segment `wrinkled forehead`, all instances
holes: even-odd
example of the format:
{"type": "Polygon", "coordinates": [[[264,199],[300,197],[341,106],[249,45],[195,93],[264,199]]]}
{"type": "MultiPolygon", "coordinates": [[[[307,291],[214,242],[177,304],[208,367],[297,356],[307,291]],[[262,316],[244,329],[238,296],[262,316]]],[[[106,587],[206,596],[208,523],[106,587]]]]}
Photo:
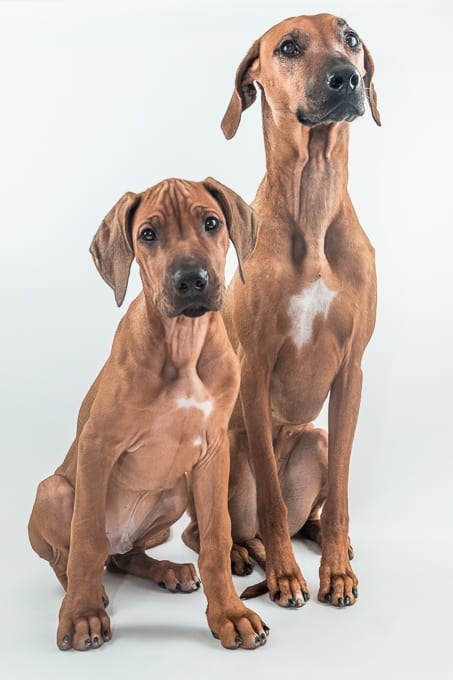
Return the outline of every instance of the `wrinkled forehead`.
{"type": "Polygon", "coordinates": [[[302,16],[289,18],[272,27],[261,37],[261,45],[266,50],[272,50],[276,48],[281,40],[285,37],[297,36],[303,47],[307,48],[312,45],[327,45],[333,41],[339,40],[346,29],[350,28],[345,20],[339,17],[329,14],[324,13],[310,16],[302,16]]]}
{"type": "Polygon", "coordinates": [[[138,225],[152,218],[162,223],[175,222],[183,222],[192,219],[196,220],[201,219],[208,211],[221,216],[221,211],[219,205],[205,187],[200,183],[176,179],[170,179],[163,181],[144,192],[141,196],[140,203],[135,213],[134,224],[138,225]]]}

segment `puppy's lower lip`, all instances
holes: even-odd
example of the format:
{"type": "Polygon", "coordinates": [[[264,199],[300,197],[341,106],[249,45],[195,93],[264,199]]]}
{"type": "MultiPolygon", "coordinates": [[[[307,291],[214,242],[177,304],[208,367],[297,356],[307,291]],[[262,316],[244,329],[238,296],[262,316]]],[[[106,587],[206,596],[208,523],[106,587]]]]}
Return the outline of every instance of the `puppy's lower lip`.
{"type": "Polygon", "coordinates": [[[195,305],[193,306],[187,307],[187,308],[181,311],[181,314],[188,317],[193,318],[195,318],[201,316],[207,312],[210,311],[207,307],[199,305],[195,305]]]}

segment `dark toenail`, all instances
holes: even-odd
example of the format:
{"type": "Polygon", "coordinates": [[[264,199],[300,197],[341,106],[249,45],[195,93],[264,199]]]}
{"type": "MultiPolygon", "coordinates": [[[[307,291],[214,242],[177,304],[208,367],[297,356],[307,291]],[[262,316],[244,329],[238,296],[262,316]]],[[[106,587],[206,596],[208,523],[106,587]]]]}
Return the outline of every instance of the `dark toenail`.
{"type": "Polygon", "coordinates": [[[65,635],[62,640],[63,645],[64,644],[67,644],[69,641],[69,636],[67,635],[65,635]]]}
{"type": "Polygon", "coordinates": [[[263,641],[264,640],[266,639],[266,635],[263,631],[260,635],[260,637],[263,641]]]}
{"type": "Polygon", "coordinates": [[[182,590],[181,584],[179,583],[177,583],[176,586],[176,591],[181,592],[182,590]]]}
{"type": "Polygon", "coordinates": [[[201,583],[198,579],[195,583],[195,584],[198,590],[199,587],[200,589],[201,583]]]}
{"type": "Polygon", "coordinates": [[[303,596],[304,601],[307,602],[310,598],[310,597],[309,593],[304,591],[302,594],[303,596]]]}
{"type": "Polygon", "coordinates": [[[157,585],[161,588],[166,589],[166,587],[165,583],[161,581],[160,583],[159,581],[157,585]]]}
{"type": "Polygon", "coordinates": [[[92,642],[90,638],[89,638],[85,640],[85,647],[87,647],[91,646],[92,642]]]}
{"type": "Polygon", "coordinates": [[[109,603],[107,599],[108,598],[102,597],[102,601],[104,605],[104,607],[107,607],[109,603]]]}
{"type": "Polygon", "coordinates": [[[242,644],[243,640],[242,639],[238,634],[235,638],[235,643],[239,645],[242,644]]]}
{"type": "Polygon", "coordinates": [[[257,637],[256,635],[254,639],[255,643],[255,644],[259,644],[260,642],[260,638],[257,634],[257,637]]]}
{"type": "Polygon", "coordinates": [[[281,592],[280,591],[276,591],[272,598],[273,601],[277,601],[280,600],[281,596],[281,592]]]}
{"type": "Polygon", "coordinates": [[[263,626],[265,632],[268,633],[270,630],[270,628],[266,625],[263,626]]]}
{"type": "Polygon", "coordinates": [[[338,598],[337,606],[339,607],[343,607],[344,605],[344,603],[343,598],[338,598]]]}
{"type": "Polygon", "coordinates": [[[356,588],[352,588],[352,593],[356,599],[358,596],[358,592],[356,588]]]}
{"type": "Polygon", "coordinates": [[[295,599],[293,598],[289,598],[288,601],[287,606],[290,607],[295,607],[296,605],[297,604],[295,599]]]}
{"type": "Polygon", "coordinates": [[[348,606],[351,604],[351,601],[349,596],[346,596],[345,599],[345,605],[348,606]]]}
{"type": "Polygon", "coordinates": [[[104,639],[108,639],[109,638],[109,634],[107,630],[105,628],[102,632],[102,634],[104,638],[104,639]]]}
{"type": "Polygon", "coordinates": [[[329,602],[331,601],[331,597],[330,593],[327,593],[324,597],[324,602],[330,603],[329,602]]]}
{"type": "Polygon", "coordinates": [[[253,565],[249,563],[245,565],[244,572],[245,575],[250,575],[253,571],[253,565]]]}

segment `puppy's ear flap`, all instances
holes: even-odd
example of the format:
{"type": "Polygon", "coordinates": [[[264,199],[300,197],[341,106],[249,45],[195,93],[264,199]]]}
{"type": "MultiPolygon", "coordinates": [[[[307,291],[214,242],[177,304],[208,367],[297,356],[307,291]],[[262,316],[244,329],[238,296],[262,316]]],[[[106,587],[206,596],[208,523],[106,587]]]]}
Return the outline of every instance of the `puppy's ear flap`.
{"type": "Polygon", "coordinates": [[[258,224],[253,211],[250,207],[240,196],[230,189],[213,178],[209,177],[204,180],[203,185],[219,204],[225,217],[230,238],[235,248],[237,254],[239,271],[243,284],[245,282],[242,265],[250,256],[255,248],[258,232],[258,224]]]}
{"type": "Polygon", "coordinates": [[[103,220],[94,237],[90,247],[90,251],[97,269],[107,284],[113,289],[117,305],[121,306],[126,293],[130,269],[134,256],[131,238],[131,222],[133,213],[139,202],[139,195],[129,192],[120,199],[103,220]]]}
{"type": "Polygon", "coordinates": [[[250,71],[252,65],[259,55],[260,40],[256,40],[249,50],[237,69],[235,81],[235,88],[229,104],[221,124],[222,131],[227,139],[231,139],[235,134],[240,122],[242,112],[252,105],[255,101],[257,92],[250,71]]]}
{"type": "Polygon", "coordinates": [[[377,97],[373,82],[374,68],[374,62],[371,54],[364,43],[362,43],[364,54],[364,63],[365,71],[364,82],[366,90],[366,93],[372,114],[374,120],[378,126],[381,126],[381,121],[380,114],[377,107],[377,97]]]}

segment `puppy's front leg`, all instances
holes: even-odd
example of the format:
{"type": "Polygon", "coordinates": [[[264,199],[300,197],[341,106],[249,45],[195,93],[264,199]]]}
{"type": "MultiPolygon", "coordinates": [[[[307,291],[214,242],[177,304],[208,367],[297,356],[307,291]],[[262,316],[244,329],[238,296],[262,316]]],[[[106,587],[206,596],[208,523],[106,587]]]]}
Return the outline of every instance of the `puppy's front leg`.
{"type": "MultiPolygon", "coordinates": [[[[102,575],[109,548],[105,530],[106,514],[106,500],[108,481],[114,462],[121,452],[114,444],[97,435],[89,421],[79,437],[74,511],[72,520],[69,555],[67,571],[68,581],[67,592],[61,605],[57,635],[57,644],[62,651],[73,648],[81,651],[98,647],[111,638],[110,620],[106,613],[103,600],[102,575]]],[[[97,428],[96,431],[106,431],[97,428]]]]}
{"type": "Polygon", "coordinates": [[[211,443],[205,457],[194,467],[192,477],[193,493],[200,534],[200,549],[199,566],[202,583],[208,602],[207,614],[208,624],[214,636],[219,639],[224,647],[234,649],[240,647],[252,650],[265,643],[269,630],[257,614],[247,608],[239,598],[234,588],[231,573],[230,554],[232,546],[231,531],[231,524],[228,512],[229,447],[227,433],[225,429],[215,441],[211,443]]]}

